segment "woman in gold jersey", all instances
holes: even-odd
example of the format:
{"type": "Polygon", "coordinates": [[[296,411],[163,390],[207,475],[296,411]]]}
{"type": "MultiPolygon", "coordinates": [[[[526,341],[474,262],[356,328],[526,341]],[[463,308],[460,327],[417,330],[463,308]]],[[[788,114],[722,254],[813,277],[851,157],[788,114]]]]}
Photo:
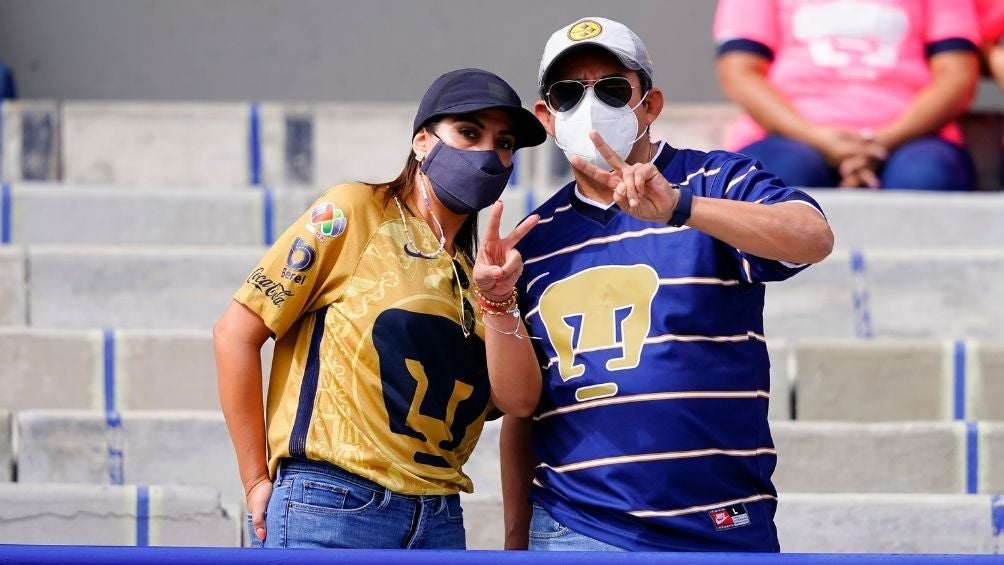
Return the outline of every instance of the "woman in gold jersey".
{"type": "Polygon", "coordinates": [[[461,549],[466,543],[458,492],[473,490],[463,470],[490,412],[530,416],[540,396],[540,371],[516,304],[514,285],[523,267],[515,245],[538,220],[532,215],[504,238],[500,237],[501,195],[510,177],[515,150],[544,142],[545,131],[504,80],[482,69],[462,69],[440,76],[423,96],[414,122],[412,151],[401,174],[388,184],[339,184],[325,193],[283,234],[250,273],[215,326],[214,337],[221,404],[235,449],[248,504],[248,532],[252,545],[270,547],[407,548],[461,549]],[[276,339],[266,401],[262,402],[260,349],[268,338],[276,339]],[[492,205],[483,244],[477,249],[477,212],[492,205]]]}

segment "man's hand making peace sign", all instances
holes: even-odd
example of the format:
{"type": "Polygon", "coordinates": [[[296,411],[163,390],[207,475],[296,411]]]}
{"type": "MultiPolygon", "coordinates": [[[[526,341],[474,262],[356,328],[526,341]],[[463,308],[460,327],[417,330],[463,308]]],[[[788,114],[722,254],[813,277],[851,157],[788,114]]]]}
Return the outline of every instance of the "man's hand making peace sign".
{"type": "MultiPolygon", "coordinates": [[[[832,247],[833,237],[825,219],[811,207],[795,202],[785,202],[774,205],[769,205],[718,198],[702,198],[694,195],[691,214],[685,225],[712,236],[735,248],[762,258],[799,263],[816,263],[829,254],[832,247]]],[[[597,150],[612,167],[613,171],[604,171],[576,156],[570,159],[570,163],[584,176],[611,189],[614,200],[622,211],[640,220],[666,224],[672,217],[680,199],[680,191],[662,175],[653,163],[626,164],[604,141],[598,132],[592,131],[589,135],[597,150]]]]}
{"type": "Polygon", "coordinates": [[[652,162],[628,164],[608,146],[598,132],[592,131],[589,135],[601,156],[613,167],[613,171],[605,171],[577,156],[571,158],[570,163],[586,175],[613,190],[614,201],[625,212],[639,219],[665,224],[672,216],[679,198],[679,194],[652,162]]]}

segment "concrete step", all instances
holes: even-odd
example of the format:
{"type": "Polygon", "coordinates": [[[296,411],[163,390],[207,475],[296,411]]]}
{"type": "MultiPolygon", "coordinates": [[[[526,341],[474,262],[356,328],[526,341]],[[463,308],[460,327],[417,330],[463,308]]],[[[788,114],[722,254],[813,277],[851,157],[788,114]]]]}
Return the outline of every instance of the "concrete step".
{"type": "MultiPolygon", "coordinates": [[[[771,425],[779,460],[773,479],[780,495],[778,525],[784,551],[811,552],[985,552],[992,537],[988,522],[992,517],[989,507],[991,501],[1004,513],[1004,499],[992,495],[1004,491],[1004,422],[931,422],[861,423],[774,421],[771,425]],[[901,529],[901,536],[865,536],[855,541],[854,536],[868,530],[869,524],[901,529]],[[919,530],[907,526],[918,516],[931,516],[919,530]],[[946,535],[936,531],[942,509],[946,512],[946,535]],[[958,529],[980,524],[963,537],[956,537],[958,529]]],[[[499,475],[498,440],[500,422],[489,422],[465,470],[474,482],[475,492],[462,495],[466,516],[478,516],[478,522],[468,521],[468,541],[475,548],[494,549],[502,548],[501,483],[499,475]]],[[[1004,539],[994,538],[1003,550],[1004,539]]]]}
{"type": "MultiPolygon", "coordinates": [[[[219,406],[212,339],[210,331],[180,330],[59,330],[16,328],[0,328],[0,359],[10,360],[0,367],[0,375],[6,385],[0,388],[0,406],[15,411],[34,409],[152,410],[218,410],[219,406]]],[[[262,348],[263,396],[267,388],[273,343],[270,339],[262,348]]]]}
{"type": "Polygon", "coordinates": [[[772,423],[772,432],[778,456],[774,480],[779,492],[881,493],[995,494],[1001,481],[993,476],[993,471],[1003,469],[1000,422],[904,422],[876,423],[787,421],[772,423]]]}
{"type": "Polygon", "coordinates": [[[1000,497],[986,495],[887,494],[790,494],[781,496],[775,521],[782,550],[786,553],[807,553],[964,554],[999,554],[1004,548],[1004,539],[1001,535],[1000,513],[1004,510],[1000,497]]]}
{"type": "Polygon", "coordinates": [[[6,246],[0,246],[0,326],[24,326],[27,322],[27,297],[26,254],[23,248],[6,246]]]}
{"type": "Polygon", "coordinates": [[[1004,420],[1004,342],[994,341],[907,340],[802,340],[794,347],[796,415],[798,420],[851,421],[966,420],[974,421],[1004,420]]]}
{"type": "MultiPolygon", "coordinates": [[[[54,245],[177,246],[241,246],[270,245],[288,227],[296,221],[325,190],[302,188],[276,190],[254,187],[230,191],[183,188],[160,188],[140,189],[136,187],[77,185],[53,183],[23,182],[3,186],[7,197],[0,202],[0,243],[19,245],[50,244],[54,245]]],[[[527,215],[529,203],[534,201],[527,188],[514,186],[506,190],[503,199],[506,205],[502,222],[503,236],[527,215]]],[[[480,224],[483,237],[487,219],[486,211],[480,224]]]]}
{"type": "Polygon", "coordinates": [[[222,414],[216,411],[123,411],[116,418],[94,410],[53,410],[49,411],[23,411],[15,414],[17,481],[23,483],[79,483],[104,485],[127,484],[153,484],[210,487],[219,492],[224,506],[238,513],[244,506],[244,491],[239,476],[234,452],[222,414]]]}
{"type": "MultiPolygon", "coordinates": [[[[986,495],[900,494],[879,494],[781,493],[775,518],[782,553],[930,554],[979,554],[997,554],[1004,551],[1004,538],[1001,534],[1000,513],[1004,511],[1004,501],[1001,497],[986,495]]],[[[495,550],[503,548],[502,503],[500,497],[464,501],[465,522],[469,549],[495,550]]]]}
{"type": "Polygon", "coordinates": [[[221,506],[218,493],[208,488],[148,485],[111,486],[107,485],[0,483],[0,544],[27,544],[109,546],[239,546],[241,539],[239,517],[221,506]]]}
{"type": "MultiPolygon", "coordinates": [[[[874,497],[900,494],[892,499],[911,505],[915,498],[933,494],[954,495],[1001,492],[1004,486],[1004,422],[971,424],[947,422],[872,423],[774,422],[772,426],[780,461],[774,476],[782,501],[799,499],[796,493],[841,495],[826,501],[850,501],[843,508],[865,507],[856,514],[843,514],[823,503],[803,510],[807,514],[817,513],[819,523],[832,519],[834,527],[856,527],[872,513],[869,500],[887,500],[874,497]]],[[[243,494],[223,419],[219,414],[192,412],[123,412],[120,425],[111,425],[103,414],[91,411],[27,411],[16,414],[18,437],[18,481],[25,483],[75,483],[108,484],[120,480],[126,483],[207,486],[219,490],[226,508],[241,508],[243,494]]],[[[492,548],[501,543],[501,506],[497,438],[499,422],[490,423],[466,468],[475,485],[475,493],[463,496],[471,547],[492,548]]],[[[919,515],[939,516],[937,503],[921,513],[901,513],[903,532],[922,531],[905,527],[919,515]]],[[[909,543],[903,537],[881,541],[904,550],[921,550],[924,535],[909,543]]],[[[832,551],[833,545],[807,545],[798,545],[798,551],[832,551]]],[[[810,528],[794,537],[813,541],[810,528]]],[[[888,508],[875,519],[887,520],[894,512],[888,508]]],[[[946,501],[976,500],[982,497],[942,498],[946,501]]],[[[855,551],[854,547],[879,547],[847,545],[842,551],[855,551]]],[[[845,539],[823,536],[824,541],[845,539]]],[[[988,507],[983,520],[991,519],[988,507]]]]}
{"type": "MultiPolygon", "coordinates": [[[[1004,293],[1004,250],[955,249],[905,250],[876,248],[860,252],[837,250],[831,257],[788,281],[768,285],[765,326],[768,338],[894,338],[997,339],[1004,334],[1004,302],[996,298],[1004,293]]],[[[227,305],[228,300],[266,250],[262,247],[148,246],[38,246],[30,246],[22,256],[15,248],[5,256],[15,274],[0,278],[16,302],[23,300],[29,305],[26,316],[32,326],[71,328],[115,327],[120,328],[209,328],[227,305]],[[26,257],[21,279],[16,276],[18,257],[26,257]],[[25,284],[24,273],[31,272],[30,288],[25,284]]],[[[9,316],[17,326],[18,307],[9,316]]]]}
{"type": "MultiPolygon", "coordinates": [[[[888,493],[995,494],[1004,490],[1004,422],[905,422],[873,423],[773,421],[771,427],[778,456],[778,465],[773,477],[778,491],[783,494],[804,492],[825,493],[888,493]]],[[[470,496],[477,499],[494,499],[501,496],[501,485],[498,473],[498,444],[499,422],[489,422],[465,470],[475,483],[475,492],[470,496]]]]}
{"type": "Polygon", "coordinates": [[[958,247],[1000,249],[1004,244],[1004,222],[999,221],[1004,215],[1004,194],[997,192],[953,193],[895,190],[878,192],[813,189],[808,191],[820,203],[835,234],[838,246],[855,249],[875,247],[930,248],[958,246],[958,247]]]}
{"type": "MultiPolygon", "coordinates": [[[[6,243],[20,244],[131,245],[256,245],[271,241],[308,208],[309,204],[323,193],[323,188],[288,187],[268,188],[248,186],[232,190],[215,190],[197,187],[148,188],[126,185],[94,185],[42,182],[20,182],[7,184],[6,209],[0,216],[0,225],[6,225],[6,243]]],[[[1004,222],[996,221],[1004,212],[1004,193],[993,192],[953,194],[898,191],[882,192],[853,192],[817,189],[810,192],[821,202],[841,247],[852,249],[880,247],[916,248],[959,247],[999,250],[1004,243],[1004,222]]],[[[507,230],[551,194],[554,187],[530,183],[534,179],[525,178],[505,192],[507,211],[502,227],[507,230]]],[[[331,183],[355,180],[332,176],[331,183]]]]}
{"type": "MultiPolygon", "coordinates": [[[[137,245],[264,245],[266,240],[265,228],[273,221],[274,208],[287,198],[274,198],[272,193],[254,189],[210,192],[194,189],[136,190],[119,187],[81,186],[33,183],[21,183],[10,186],[9,244],[137,245]]],[[[293,221],[294,217],[284,217],[284,224],[293,221]]],[[[298,193],[289,193],[290,200],[298,193]]]]}
{"type": "Polygon", "coordinates": [[[0,408],[0,483],[5,483],[13,480],[13,449],[11,427],[11,414],[9,410],[0,408]]]}
{"type": "Polygon", "coordinates": [[[246,278],[265,251],[260,247],[106,247],[34,246],[26,253],[30,274],[29,313],[32,326],[58,328],[183,328],[208,330],[228,305],[232,295],[246,278]]]}
{"type": "MultiPolygon", "coordinates": [[[[805,340],[771,340],[768,345],[771,362],[771,421],[792,420],[791,406],[794,400],[798,420],[865,422],[930,420],[1004,421],[1004,407],[999,399],[1004,397],[1004,342],[988,341],[892,340],[805,340]]],[[[0,387],[0,406],[15,411],[30,409],[119,409],[123,410],[170,409],[217,409],[215,362],[210,331],[176,329],[66,330],[0,327],[0,374],[7,386],[0,387]]],[[[265,386],[268,379],[273,343],[270,339],[263,347],[262,360],[265,386]]]]}
{"type": "MultiPolygon", "coordinates": [[[[30,328],[0,327],[0,359],[9,360],[0,366],[0,376],[8,386],[0,387],[0,406],[15,411],[34,409],[157,410],[173,409],[218,410],[214,353],[210,331],[177,329],[65,330],[30,328]]],[[[770,419],[791,419],[791,385],[788,373],[789,357],[788,345],[782,340],[776,340],[767,346],[772,359],[772,400],[770,406],[770,419]]],[[[263,391],[266,391],[274,341],[268,339],[262,349],[263,391]]]]}
{"type": "Polygon", "coordinates": [[[870,248],[860,251],[837,248],[826,260],[787,281],[767,285],[767,299],[764,313],[766,337],[831,338],[896,338],[999,339],[1004,333],[1004,301],[997,299],[1004,291],[1004,249],[946,248],[913,249],[870,248]]]}

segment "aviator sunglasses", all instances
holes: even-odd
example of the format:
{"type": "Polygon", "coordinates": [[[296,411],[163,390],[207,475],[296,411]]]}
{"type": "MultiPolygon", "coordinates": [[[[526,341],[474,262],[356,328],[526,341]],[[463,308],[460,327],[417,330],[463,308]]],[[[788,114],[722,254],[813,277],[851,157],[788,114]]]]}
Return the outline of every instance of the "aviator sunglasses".
{"type": "Polygon", "coordinates": [[[606,105],[615,108],[625,107],[630,101],[635,88],[626,77],[618,76],[612,76],[594,80],[563,80],[557,81],[550,85],[545,94],[545,100],[550,109],[555,112],[562,112],[570,110],[576,106],[583,97],[587,88],[592,88],[597,98],[606,105]]]}

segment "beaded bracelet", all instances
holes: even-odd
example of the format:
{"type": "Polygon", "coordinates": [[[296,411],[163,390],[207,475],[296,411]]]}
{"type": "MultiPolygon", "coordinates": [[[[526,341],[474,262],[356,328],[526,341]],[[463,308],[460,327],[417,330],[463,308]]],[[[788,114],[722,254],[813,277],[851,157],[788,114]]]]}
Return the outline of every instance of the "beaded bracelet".
{"type": "Polygon", "coordinates": [[[517,290],[513,288],[512,293],[505,299],[500,301],[492,300],[484,296],[475,284],[473,292],[478,303],[486,312],[496,314],[511,314],[517,303],[517,290]]]}
{"type": "Polygon", "coordinates": [[[493,316],[510,316],[519,317],[519,312],[518,306],[516,303],[505,309],[495,309],[479,301],[478,303],[483,314],[493,316]]]}

